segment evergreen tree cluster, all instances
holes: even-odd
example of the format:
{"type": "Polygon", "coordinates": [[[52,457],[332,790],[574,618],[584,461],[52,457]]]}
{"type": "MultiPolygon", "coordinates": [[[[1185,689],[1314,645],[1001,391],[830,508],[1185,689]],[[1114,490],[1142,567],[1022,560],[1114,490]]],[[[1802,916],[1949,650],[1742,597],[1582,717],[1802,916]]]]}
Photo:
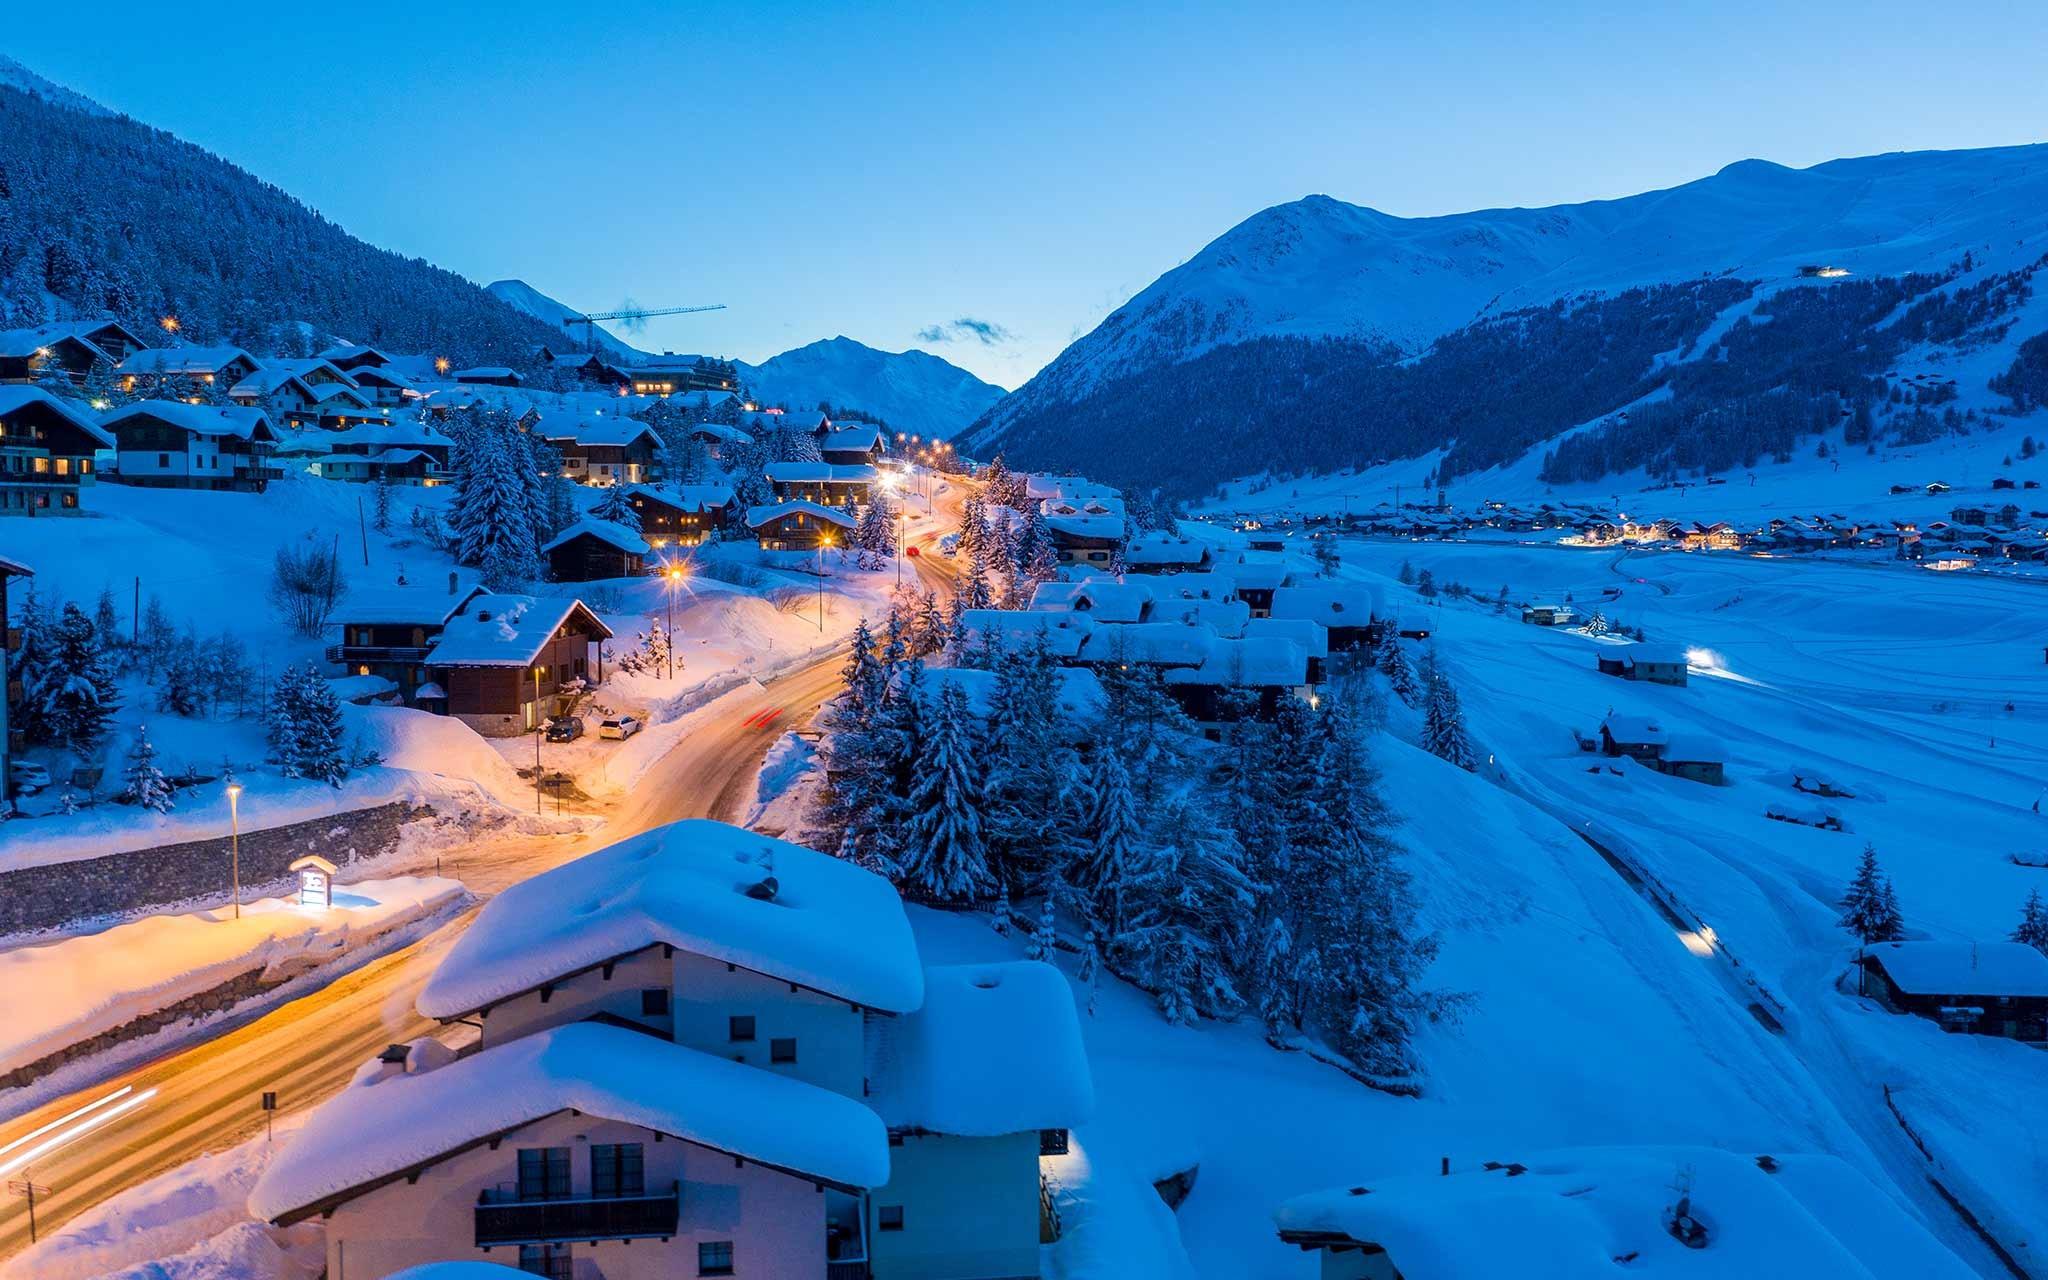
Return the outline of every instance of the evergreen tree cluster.
{"type": "Polygon", "coordinates": [[[295,666],[286,668],[271,687],[266,716],[266,734],[271,760],[285,777],[320,780],[338,788],[357,764],[375,763],[374,758],[353,755],[344,747],[340,702],[325,677],[312,667],[302,670],[295,666]]]}
{"type": "Polygon", "coordinates": [[[109,735],[115,713],[121,709],[119,638],[112,624],[111,599],[92,616],[71,601],[56,605],[40,595],[32,580],[20,608],[21,645],[10,664],[10,674],[22,684],[21,700],[9,723],[32,745],[62,746],[88,756],[97,752],[109,735]]]}
{"type": "Polygon", "coordinates": [[[539,547],[574,521],[577,511],[555,450],[501,408],[480,408],[453,428],[450,473],[453,495],[447,524],[451,551],[460,563],[477,568],[493,591],[521,591],[544,576],[539,547]]]}
{"type": "Polygon", "coordinates": [[[1904,924],[1893,883],[1881,869],[1874,846],[1867,843],[1859,859],[1858,868],[1840,903],[1842,913],[1839,923],[1864,943],[1899,941],[1904,938],[1904,924]]]}

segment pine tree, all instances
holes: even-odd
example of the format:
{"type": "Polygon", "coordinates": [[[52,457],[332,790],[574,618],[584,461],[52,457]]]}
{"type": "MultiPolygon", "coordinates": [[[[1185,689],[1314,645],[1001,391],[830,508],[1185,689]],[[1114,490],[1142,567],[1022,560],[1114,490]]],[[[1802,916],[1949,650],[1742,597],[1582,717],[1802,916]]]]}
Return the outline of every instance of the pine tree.
{"type": "Polygon", "coordinates": [[[93,618],[95,628],[104,644],[110,649],[121,648],[121,641],[116,602],[111,587],[103,587],[96,603],[93,618]]]}
{"type": "Polygon", "coordinates": [[[170,812],[175,806],[173,789],[156,763],[156,750],[148,738],[146,725],[139,725],[135,739],[127,755],[123,773],[125,785],[119,797],[123,802],[138,805],[161,814],[170,812]]]}
{"type": "Polygon", "coordinates": [[[1416,578],[1415,585],[1418,595],[1425,599],[1434,599],[1438,594],[1438,589],[1435,582],[1433,572],[1426,568],[1419,572],[1416,578]]]}
{"type": "Polygon", "coordinates": [[[121,705],[117,668],[91,619],[74,604],[67,602],[53,625],[32,596],[25,612],[38,615],[31,624],[33,636],[25,635],[23,673],[24,727],[34,740],[63,743],[85,753],[97,748],[106,737],[112,717],[121,705]]]}
{"type": "Polygon", "coordinates": [[[920,895],[941,902],[971,901],[993,887],[980,818],[980,795],[969,709],[965,694],[958,685],[948,684],[943,690],[917,760],[917,782],[911,794],[912,817],[906,834],[901,878],[920,895]]]}
{"type": "Polygon", "coordinates": [[[2044,905],[2039,889],[2033,889],[2023,907],[2021,920],[2010,936],[2012,940],[2028,945],[2048,955],[2048,905],[2044,905]]]}
{"type": "Polygon", "coordinates": [[[1119,936],[1127,923],[1124,896],[1128,880],[1138,866],[1140,831],[1129,775],[1116,749],[1099,739],[1094,750],[1089,782],[1091,803],[1081,832],[1084,842],[1068,868],[1068,878],[1091,904],[1091,918],[1103,923],[1111,940],[1119,936]]]}
{"type": "Polygon", "coordinates": [[[300,733],[302,680],[297,666],[287,666],[271,686],[265,714],[267,758],[280,766],[280,771],[287,777],[298,777],[296,757],[300,733]]]}
{"type": "Polygon", "coordinates": [[[1042,900],[1040,915],[1031,937],[1027,952],[1027,959],[1052,963],[1057,959],[1057,930],[1054,894],[1047,893],[1042,900]]]}
{"type": "Polygon", "coordinates": [[[1476,767],[1476,759],[1464,726],[1459,698],[1433,647],[1426,657],[1423,679],[1425,698],[1425,712],[1422,745],[1426,750],[1461,769],[1472,772],[1476,767]]]}
{"type": "Polygon", "coordinates": [[[310,668],[302,675],[298,702],[297,733],[293,756],[295,776],[324,781],[338,788],[350,772],[350,758],[344,748],[342,718],[339,701],[324,675],[310,668]]]}
{"type": "Polygon", "coordinates": [[[1891,881],[1880,869],[1874,845],[1866,844],[1859,861],[1858,869],[1840,903],[1843,910],[1839,923],[1866,944],[1901,940],[1904,935],[1903,921],[1891,881]]]}
{"type": "Polygon", "coordinates": [[[1244,944],[1244,930],[1253,912],[1254,893],[1242,867],[1242,853],[1228,827],[1193,795],[1175,795],[1159,808],[1143,864],[1124,891],[1131,918],[1127,927],[1111,939],[1112,952],[1126,961],[1140,983],[1155,992],[1162,1013],[1170,1023],[1187,1024],[1199,1017],[1234,1017],[1245,1005],[1231,973],[1244,944]]]}
{"type": "Polygon", "coordinates": [[[605,486],[600,498],[591,511],[593,517],[619,525],[636,533],[641,532],[641,519],[631,500],[629,488],[621,482],[605,486]]]}
{"type": "Polygon", "coordinates": [[[1400,642],[1396,627],[1389,622],[1383,622],[1377,631],[1373,653],[1373,666],[1387,678],[1391,690],[1405,705],[1416,706],[1421,691],[1400,642]]]}
{"type": "Polygon", "coordinates": [[[206,694],[206,674],[197,637],[189,632],[175,642],[165,661],[157,689],[157,705],[159,710],[183,717],[196,717],[202,713],[206,694]]]}
{"type": "Polygon", "coordinates": [[[1590,636],[1598,636],[1605,635],[1610,629],[1610,624],[1602,611],[1595,609],[1584,626],[1585,633],[1590,636]]]}
{"type": "Polygon", "coordinates": [[[1333,536],[1319,536],[1312,542],[1312,550],[1318,576],[1327,578],[1334,577],[1340,566],[1340,558],[1333,536]]]}
{"type": "Polygon", "coordinates": [[[999,886],[997,901],[992,912],[991,927],[999,936],[1009,937],[1012,933],[1014,924],[1011,901],[1007,884],[999,886]]]}
{"type": "Polygon", "coordinates": [[[380,533],[388,533],[390,529],[393,494],[393,485],[387,475],[380,474],[373,487],[373,528],[380,533]]]}

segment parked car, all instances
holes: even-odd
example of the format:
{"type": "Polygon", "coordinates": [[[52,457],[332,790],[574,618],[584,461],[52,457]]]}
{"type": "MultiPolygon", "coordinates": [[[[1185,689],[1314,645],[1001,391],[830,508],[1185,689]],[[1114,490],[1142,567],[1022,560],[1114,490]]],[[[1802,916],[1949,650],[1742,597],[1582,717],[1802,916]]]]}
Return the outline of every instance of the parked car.
{"type": "Polygon", "coordinates": [[[632,736],[645,727],[639,718],[629,715],[622,715],[602,720],[600,727],[600,737],[607,739],[624,739],[632,736]]]}
{"type": "Polygon", "coordinates": [[[581,737],[584,731],[584,726],[580,717],[572,716],[558,716],[551,720],[546,731],[546,740],[550,742],[569,742],[581,737]]]}
{"type": "Polygon", "coordinates": [[[46,767],[38,763],[27,761],[14,761],[11,766],[11,786],[14,793],[34,795],[51,786],[52,779],[46,767]]]}

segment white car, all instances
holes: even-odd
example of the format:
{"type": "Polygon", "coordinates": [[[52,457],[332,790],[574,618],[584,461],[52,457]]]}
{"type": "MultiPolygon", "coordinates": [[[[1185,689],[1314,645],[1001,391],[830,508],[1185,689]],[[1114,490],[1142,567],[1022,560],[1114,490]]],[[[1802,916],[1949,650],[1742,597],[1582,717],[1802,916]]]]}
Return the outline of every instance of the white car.
{"type": "Polygon", "coordinates": [[[629,715],[625,715],[605,719],[600,724],[599,737],[606,739],[627,739],[643,729],[645,725],[639,718],[629,715]]]}

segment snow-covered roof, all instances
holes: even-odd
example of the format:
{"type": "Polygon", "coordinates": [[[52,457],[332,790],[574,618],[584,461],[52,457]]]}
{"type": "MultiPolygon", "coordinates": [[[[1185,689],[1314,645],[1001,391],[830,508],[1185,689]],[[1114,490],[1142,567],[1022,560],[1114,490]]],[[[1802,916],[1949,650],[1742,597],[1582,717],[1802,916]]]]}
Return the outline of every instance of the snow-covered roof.
{"type": "Polygon", "coordinates": [[[971,642],[980,643],[992,635],[1001,635],[1006,645],[1013,648],[1035,641],[1039,634],[1045,634],[1051,652],[1055,657],[1070,658],[1077,654],[1085,640],[1095,629],[1095,620],[1088,615],[1069,612],[1017,611],[980,609],[963,611],[960,617],[962,627],[971,642]]]}
{"type": "Polygon", "coordinates": [[[628,494],[641,495],[686,512],[704,512],[729,505],[733,497],[731,485],[719,484],[644,483],[629,486],[628,494]]]}
{"type": "Polygon", "coordinates": [[[1284,1203],[1274,1215],[1283,1238],[1306,1244],[1376,1244],[1404,1280],[1454,1280],[1511,1275],[1519,1280],[1584,1280],[1607,1275],[1645,1280],[1755,1280],[1759,1277],[1826,1277],[1830,1280],[1885,1280],[1927,1277],[1961,1280],[1973,1273],[1884,1193],[1844,1162],[1829,1155],[1754,1157],[1704,1147],[1586,1148],[1535,1155],[1524,1163],[1438,1176],[1417,1174],[1306,1195],[1284,1203]],[[1703,1248],[1687,1247],[1666,1228],[1681,1178],[1689,1182],[1690,1210],[1708,1230],[1703,1248]]]}
{"type": "Polygon", "coordinates": [[[338,626],[369,625],[443,624],[484,589],[479,584],[457,577],[455,581],[383,586],[352,586],[334,611],[330,622],[338,626]]]}
{"type": "Polygon", "coordinates": [[[1270,613],[1272,617],[1304,619],[1335,627],[1363,627],[1386,611],[1378,588],[1366,583],[1305,583],[1279,587],[1274,590],[1270,613]]]}
{"type": "Polygon", "coordinates": [[[33,576],[34,572],[30,567],[23,563],[4,556],[0,556],[0,576],[33,576]]]}
{"type": "Polygon", "coordinates": [[[65,401],[36,386],[15,384],[11,385],[0,385],[0,418],[4,418],[31,404],[40,404],[51,410],[104,447],[114,447],[115,441],[100,425],[65,401]]]}
{"type": "Polygon", "coordinates": [[[659,434],[649,425],[637,419],[615,414],[589,413],[572,417],[559,414],[545,416],[535,428],[536,433],[551,441],[572,440],[581,445],[616,446],[622,447],[644,438],[657,447],[660,442],[659,434]]]}
{"type": "Polygon", "coordinates": [[[1303,686],[1307,683],[1307,655],[1293,641],[1277,637],[1264,637],[1257,639],[1232,640],[1220,638],[1213,640],[1207,655],[1199,666],[1168,671],[1164,677],[1167,683],[1226,687],[1259,688],[1303,686]]]}
{"type": "Polygon", "coordinates": [[[467,379],[483,379],[487,378],[498,379],[510,378],[517,379],[517,373],[508,367],[498,366],[481,366],[456,371],[449,376],[458,382],[467,379]]]}
{"type": "Polygon", "coordinates": [[[886,1129],[872,1111],[853,1099],[798,1080],[622,1028],[587,1022],[554,1027],[424,1071],[392,1071],[374,1060],[358,1071],[350,1085],[318,1108],[297,1135],[275,1155],[249,1195],[249,1210],[261,1220],[295,1220],[325,1202],[364,1192],[408,1170],[566,1109],[645,1127],[723,1152],[851,1188],[885,1184],[889,1169],[886,1129]]]}
{"type": "MultiPolygon", "coordinates": [[[[1718,763],[1725,760],[1725,751],[1719,743],[1713,739],[1697,733],[1671,734],[1665,741],[1662,757],[1668,763],[1718,763]]],[[[1654,739],[1631,739],[1631,741],[1654,741],[1654,739]]]]}
{"type": "Polygon", "coordinates": [[[111,358],[76,323],[0,330],[0,357],[23,358],[33,356],[55,344],[69,341],[82,344],[95,359],[111,358]]]}
{"type": "Polygon", "coordinates": [[[329,688],[339,700],[351,702],[379,697],[396,692],[397,685],[387,677],[375,675],[352,675],[333,678],[328,681],[329,688]]]}
{"type": "Polygon", "coordinates": [[[774,483],[810,483],[834,485],[872,485],[878,481],[879,473],[874,466],[866,464],[832,464],[819,461],[787,461],[767,464],[764,469],[765,478],[774,483]]]}
{"type": "Polygon", "coordinates": [[[1302,619],[1253,618],[1246,621],[1242,633],[1245,640],[1277,636],[1292,641],[1310,658],[1328,658],[1328,630],[1321,625],[1302,619]]]}
{"type": "Polygon", "coordinates": [[[1866,952],[1870,961],[1881,966],[1889,979],[1903,992],[1926,995],[2048,996],[2048,957],[2028,944],[1997,939],[1993,941],[1911,941],[1874,944],[1866,952]]]}
{"type": "Polygon", "coordinates": [[[238,438],[245,440],[276,440],[276,433],[264,411],[255,407],[195,405],[180,401],[149,400],[136,403],[110,413],[101,422],[110,431],[133,419],[148,418],[191,435],[238,438]]]}
{"type": "Polygon", "coordinates": [[[1668,740],[1668,734],[1653,717],[1629,714],[1611,714],[1603,720],[1602,726],[1617,743],[1648,744],[1662,744],[1668,740]]]}
{"type": "Polygon", "coordinates": [[[818,446],[821,451],[837,452],[844,451],[871,451],[880,447],[882,442],[880,428],[869,424],[857,424],[822,432],[818,439],[818,446]]]}
{"type": "Polygon", "coordinates": [[[1241,637],[1250,618],[1250,605],[1238,600],[1182,599],[1164,599],[1156,603],[1148,615],[1148,620],[1159,622],[1177,621],[1186,624],[1206,625],[1222,636],[1234,638],[1241,637]]]}
{"type": "Polygon", "coordinates": [[[586,516],[569,526],[539,549],[544,554],[587,534],[626,553],[645,555],[651,553],[651,547],[640,534],[622,524],[592,516],[586,516]]]}
{"type": "Polygon", "coordinates": [[[758,528],[765,524],[792,514],[806,513],[844,528],[852,528],[855,523],[853,518],[840,509],[801,499],[794,499],[781,502],[750,507],[745,520],[749,528],[758,528]]]}
{"type": "Polygon", "coordinates": [[[318,358],[329,361],[361,357],[387,363],[394,359],[391,355],[371,345],[359,345],[341,341],[318,353],[318,358]]]}
{"type": "Polygon", "coordinates": [[[1220,600],[1232,598],[1236,593],[1237,581],[1234,566],[1217,571],[1191,572],[1160,576],[1153,580],[1153,589],[1160,598],[1176,597],[1185,599],[1220,600]]]}
{"type": "Polygon", "coordinates": [[[116,367],[116,372],[123,374],[152,373],[167,373],[185,375],[216,373],[226,366],[240,360],[249,362],[252,366],[261,367],[245,350],[231,346],[208,347],[183,346],[170,348],[147,348],[134,351],[116,367]]]}
{"type": "Polygon", "coordinates": [[[1289,576],[1289,567],[1281,560],[1255,560],[1251,558],[1255,553],[1248,553],[1240,563],[1224,566],[1221,571],[1232,579],[1239,590],[1273,590],[1283,585],[1289,576]]]}
{"type": "Polygon", "coordinates": [[[1069,611],[1086,613],[1103,622],[1135,623],[1144,619],[1155,597],[1154,589],[1144,581],[1119,581],[1107,577],[1068,581],[1055,580],[1036,584],[1029,607],[1034,611],[1069,611]]]}
{"type": "Polygon", "coordinates": [[[1211,553],[1206,543],[1161,530],[1147,530],[1133,535],[1127,543],[1124,554],[1125,563],[1133,565],[1195,565],[1207,562],[1211,553]]]}
{"type": "Polygon", "coordinates": [[[514,885],[490,901],[423,989],[417,1007],[428,1017],[457,1017],[590,966],[661,943],[793,982],[857,1004],[900,1014],[920,1006],[924,984],[915,944],[899,896],[886,880],[845,861],[790,843],[710,820],[692,819],[657,827],[514,885]],[[778,884],[772,900],[748,894],[771,874],[778,884]]]}
{"type": "Polygon", "coordinates": [[[1094,1090],[1069,983],[1057,969],[1041,961],[938,966],[926,970],[924,1006],[903,1019],[873,1022],[875,1055],[870,1104],[891,1129],[982,1137],[1085,1124],[1094,1113],[1094,1090]]]}
{"type": "Polygon", "coordinates": [[[1627,645],[1621,657],[1630,664],[1665,664],[1681,666],[1687,665],[1686,650],[1682,646],[1664,643],[1637,642],[1627,645]]]}
{"type": "Polygon", "coordinates": [[[1100,626],[1094,630],[1080,648],[1078,660],[1090,663],[1142,663],[1166,666],[1198,666],[1207,659],[1218,642],[1216,634],[1208,628],[1177,623],[1133,623],[1100,626]]]}
{"type": "Polygon", "coordinates": [[[1042,517],[1047,528],[1051,533],[1068,537],[1114,541],[1123,537],[1124,517],[1119,513],[1085,514],[1055,514],[1047,511],[1042,517]]]}
{"type": "Polygon", "coordinates": [[[718,441],[723,443],[748,444],[753,442],[754,437],[747,432],[736,426],[707,422],[698,422],[689,427],[690,433],[704,439],[718,441]]]}
{"type": "Polygon", "coordinates": [[[559,629],[580,611],[602,639],[612,634],[580,600],[573,598],[493,594],[477,596],[461,613],[447,620],[440,638],[424,659],[428,666],[524,666],[530,664],[559,629]]]}

